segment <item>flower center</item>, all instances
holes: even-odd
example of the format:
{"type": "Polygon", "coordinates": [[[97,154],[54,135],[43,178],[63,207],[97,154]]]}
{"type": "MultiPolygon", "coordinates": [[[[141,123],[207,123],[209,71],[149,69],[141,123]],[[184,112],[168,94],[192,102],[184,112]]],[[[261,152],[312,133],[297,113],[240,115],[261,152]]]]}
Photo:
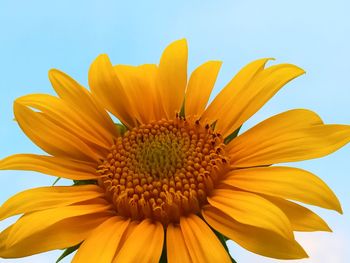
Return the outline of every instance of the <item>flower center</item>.
{"type": "Polygon", "coordinates": [[[99,184],[106,190],[107,196],[111,199],[118,214],[136,220],[147,218],[152,218],[165,224],[178,221],[181,215],[200,212],[200,208],[207,202],[206,198],[214,186],[223,169],[227,168],[228,159],[224,151],[224,144],[221,136],[213,132],[209,125],[203,127],[198,121],[192,122],[177,118],[173,120],[163,120],[140,126],[126,132],[123,136],[118,138],[112,148],[110,153],[104,161],[97,169],[100,176],[99,184]]]}

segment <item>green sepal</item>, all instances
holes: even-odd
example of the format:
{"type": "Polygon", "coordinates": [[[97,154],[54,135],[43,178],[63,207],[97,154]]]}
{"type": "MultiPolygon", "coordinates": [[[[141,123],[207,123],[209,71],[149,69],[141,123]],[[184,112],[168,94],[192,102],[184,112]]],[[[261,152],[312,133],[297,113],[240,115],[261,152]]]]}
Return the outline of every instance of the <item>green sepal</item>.
{"type": "Polygon", "coordinates": [[[114,123],[117,129],[118,135],[122,136],[127,131],[127,127],[125,125],[118,123],[114,123]]]}
{"type": "Polygon", "coordinates": [[[164,228],[164,240],[163,244],[162,253],[160,259],[159,258],[159,263],[167,263],[167,258],[166,243],[166,231],[164,228]]]}
{"type": "Polygon", "coordinates": [[[226,241],[230,239],[228,238],[217,231],[213,229],[212,229],[227,252],[227,253],[230,257],[232,263],[237,263],[231,256],[229,252],[229,250],[227,246],[226,241]]]}
{"type": "Polygon", "coordinates": [[[72,185],[82,185],[95,184],[96,186],[97,182],[96,180],[73,180],[74,184],[72,185]]]}
{"type": "Polygon", "coordinates": [[[235,138],[236,138],[242,126],[241,126],[238,128],[228,136],[224,139],[224,144],[227,144],[235,138]]]}
{"type": "Polygon", "coordinates": [[[185,99],[184,99],[181,109],[179,113],[179,117],[184,118],[185,118],[185,99]]]}
{"type": "Polygon", "coordinates": [[[210,126],[212,130],[215,130],[215,125],[216,127],[217,120],[213,122],[210,126]]]}
{"type": "Polygon", "coordinates": [[[64,251],[61,255],[56,261],[56,263],[60,262],[63,259],[67,256],[74,252],[75,251],[80,247],[81,243],[80,244],[70,247],[64,250],[64,251]]]}
{"type": "Polygon", "coordinates": [[[163,246],[163,248],[161,256],[159,260],[159,263],[167,263],[167,254],[165,246],[163,246]]]}
{"type": "Polygon", "coordinates": [[[57,177],[55,181],[53,182],[52,186],[55,186],[57,182],[61,179],[61,177],[57,177]]]}

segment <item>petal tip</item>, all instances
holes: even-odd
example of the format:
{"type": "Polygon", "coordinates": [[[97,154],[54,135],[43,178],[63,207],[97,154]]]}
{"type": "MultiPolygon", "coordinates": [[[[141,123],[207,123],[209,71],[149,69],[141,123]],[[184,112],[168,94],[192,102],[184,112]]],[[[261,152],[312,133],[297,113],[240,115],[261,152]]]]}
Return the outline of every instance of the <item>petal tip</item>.
{"type": "Polygon", "coordinates": [[[324,231],[327,232],[333,233],[333,230],[327,225],[326,224],[324,231]]]}
{"type": "Polygon", "coordinates": [[[162,57],[169,52],[175,52],[175,50],[185,52],[187,53],[188,51],[188,47],[187,40],[185,38],[181,38],[183,39],[176,40],[171,43],[164,49],[162,57]]]}
{"type": "Polygon", "coordinates": [[[51,83],[53,83],[59,79],[57,78],[63,77],[67,77],[67,75],[65,73],[58,69],[53,68],[48,71],[48,76],[51,83]]]}
{"type": "Polygon", "coordinates": [[[185,46],[189,45],[187,43],[187,39],[186,38],[182,38],[177,40],[176,40],[172,43],[177,43],[183,45],[187,45],[185,46]]]}
{"type": "Polygon", "coordinates": [[[55,76],[53,75],[61,73],[60,70],[53,68],[48,71],[49,78],[55,76]]]}
{"type": "Polygon", "coordinates": [[[306,74],[306,71],[300,67],[293,64],[290,64],[295,71],[295,75],[298,76],[302,76],[300,75],[306,74]]]}
{"type": "Polygon", "coordinates": [[[336,210],[339,214],[343,215],[343,213],[344,213],[342,208],[339,202],[338,205],[336,209],[336,210]]]}
{"type": "Polygon", "coordinates": [[[329,201],[330,205],[328,206],[331,208],[328,208],[337,212],[342,215],[343,215],[343,210],[340,202],[336,195],[332,192],[333,198],[330,200],[329,201]]]}
{"type": "Polygon", "coordinates": [[[298,248],[296,254],[291,258],[289,259],[298,259],[309,258],[309,256],[306,252],[302,246],[299,245],[301,244],[296,243],[298,244],[298,248]]]}
{"type": "Polygon", "coordinates": [[[96,65],[94,64],[97,63],[108,63],[112,65],[111,63],[108,55],[104,53],[103,53],[101,54],[100,54],[96,57],[91,65],[92,66],[96,65]]]}

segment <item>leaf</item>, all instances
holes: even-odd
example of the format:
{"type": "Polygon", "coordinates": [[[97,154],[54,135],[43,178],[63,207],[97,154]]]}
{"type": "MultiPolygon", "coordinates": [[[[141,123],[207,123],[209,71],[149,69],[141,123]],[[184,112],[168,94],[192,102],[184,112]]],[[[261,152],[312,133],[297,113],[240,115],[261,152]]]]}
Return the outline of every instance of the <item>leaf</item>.
{"type": "Polygon", "coordinates": [[[61,255],[56,261],[56,263],[60,262],[63,259],[67,256],[74,252],[75,251],[80,247],[81,243],[80,244],[70,247],[64,250],[64,251],[61,255]]]}

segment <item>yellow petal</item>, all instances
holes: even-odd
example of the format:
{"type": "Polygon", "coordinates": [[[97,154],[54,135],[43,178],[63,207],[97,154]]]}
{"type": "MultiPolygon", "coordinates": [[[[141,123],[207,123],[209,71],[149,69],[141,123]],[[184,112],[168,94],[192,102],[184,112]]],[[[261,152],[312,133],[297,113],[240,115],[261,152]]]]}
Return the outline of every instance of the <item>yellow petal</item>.
{"type": "Polygon", "coordinates": [[[38,146],[48,153],[55,156],[88,161],[98,160],[101,157],[91,148],[75,135],[66,130],[58,123],[53,120],[48,118],[40,112],[36,112],[16,101],[14,103],[14,111],[15,117],[19,125],[26,135],[38,146]]]}
{"type": "Polygon", "coordinates": [[[83,185],[79,186],[65,186],[43,187],[36,188],[27,190],[19,193],[15,195],[6,201],[0,208],[0,221],[6,218],[14,215],[52,208],[61,207],[80,202],[104,196],[104,192],[99,186],[95,185],[83,185]]]}
{"type": "Polygon", "coordinates": [[[111,134],[106,134],[104,127],[99,123],[95,121],[89,121],[89,116],[84,116],[84,112],[77,111],[66,102],[54,96],[43,94],[33,94],[31,95],[23,96],[17,99],[16,101],[21,104],[41,111],[47,117],[59,123],[61,127],[78,137],[86,143],[94,144],[105,149],[109,150],[113,143],[113,138],[118,137],[115,130],[113,135],[111,134]]]}
{"type": "Polygon", "coordinates": [[[224,262],[231,262],[230,258],[226,251],[214,233],[208,226],[204,221],[194,214],[191,214],[187,217],[180,217],[180,224],[181,230],[191,258],[192,262],[199,263],[224,262]]]}
{"type": "Polygon", "coordinates": [[[185,112],[186,116],[191,116],[191,115],[200,117],[204,111],[215,83],[218,74],[221,66],[222,62],[216,61],[208,61],[197,68],[191,75],[187,88],[185,98],[185,112]]]}
{"type": "Polygon", "coordinates": [[[90,262],[107,263],[111,263],[113,259],[122,236],[129,224],[129,219],[125,220],[118,216],[114,216],[107,220],[95,229],[91,233],[79,248],[77,252],[72,261],[72,263],[85,263],[90,262]]]}
{"type": "Polygon", "coordinates": [[[269,59],[260,59],[250,63],[241,69],[237,74],[219,93],[208,107],[203,114],[203,119],[207,119],[211,122],[217,121],[221,117],[225,115],[224,107],[226,108],[233,103],[235,99],[239,98],[235,92],[241,91],[242,92],[246,86],[248,86],[249,82],[264,69],[265,65],[269,59]]]}
{"type": "Polygon", "coordinates": [[[255,113],[288,82],[304,73],[302,69],[290,64],[280,64],[268,68],[262,71],[254,77],[254,79],[249,82],[248,85],[239,90],[235,89],[235,97],[231,99],[231,104],[225,107],[225,115],[221,115],[216,125],[216,129],[225,137],[233,132],[255,113]]]}
{"type": "Polygon", "coordinates": [[[84,240],[90,233],[94,229],[100,224],[109,218],[109,217],[104,214],[96,214],[90,215],[77,216],[65,219],[49,226],[45,229],[39,230],[27,237],[22,239],[11,245],[7,241],[8,237],[11,232],[13,225],[1,232],[0,237],[0,258],[15,258],[29,256],[35,254],[57,249],[64,249],[78,244],[84,240]]]}
{"type": "Polygon", "coordinates": [[[203,118],[213,122],[217,120],[215,128],[225,137],[237,129],[249,118],[263,106],[281,87],[294,78],[305,72],[299,68],[290,64],[283,64],[277,65],[264,69],[265,64],[270,59],[260,59],[249,64],[242,69],[227,85],[217,96],[208,108],[203,114],[203,118]]]}
{"type": "Polygon", "coordinates": [[[122,236],[116,251],[115,255],[117,255],[123,246],[126,241],[134,231],[137,227],[139,224],[139,222],[134,220],[132,221],[130,221],[123,235],[122,236]]]}
{"type": "Polygon", "coordinates": [[[23,170],[34,171],[46,174],[69,179],[76,180],[84,180],[97,179],[96,168],[96,164],[81,161],[77,161],[56,157],[47,156],[31,154],[17,154],[5,158],[0,161],[0,170],[23,170]]]}
{"type": "Polygon", "coordinates": [[[12,246],[36,233],[43,231],[53,225],[65,219],[85,215],[102,213],[107,214],[110,208],[110,205],[104,204],[92,204],[90,205],[80,205],[70,206],[48,209],[27,214],[23,216],[14,224],[12,226],[6,242],[8,246],[12,246]]]}
{"type": "Polygon", "coordinates": [[[84,88],[81,85],[64,73],[58,70],[49,70],[49,77],[53,87],[61,99],[67,103],[70,107],[75,109],[79,114],[84,124],[84,128],[88,128],[91,133],[93,128],[98,129],[99,135],[109,142],[115,135],[115,126],[112,120],[101,104],[84,88]]]}
{"type": "Polygon", "coordinates": [[[259,168],[241,169],[230,172],[227,178],[223,182],[223,183],[252,192],[274,196],[286,199],[294,200],[328,209],[331,209],[343,213],[339,202],[337,198],[330,188],[319,178],[311,173],[304,170],[290,167],[263,167],[259,168]]]}
{"type": "Polygon", "coordinates": [[[292,239],[294,238],[291,226],[289,221],[285,214],[277,207],[270,202],[260,196],[250,193],[226,189],[216,189],[208,199],[209,204],[215,207],[228,215],[237,221],[241,223],[266,229],[277,233],[288,239],[292,239]]]}
{"type": "Polygon", "coordinates": [[[159,92],[156,87],[157,66],[152,64],[145,64],[147,65],[136,66],[132,66],[120,65],[114,66],[114,70],[120,81],[122,85],[127,92],[128,96],[133,104],[135,116],[140,123],[146,124],[152,121],[159,120],[166,117],[163,111],[161,104],[161,100],[159,96],[159,92]],[[141,100],[138,104],[137,102],[141,100]]]}
{"type": "Polygon", "coordinates": [[[219,210],[211,206],[203,207],[202,213],[204,218],[210,226],[251,252],[268,257],[280,259],[299,259],[308,257],[302,247],[293,239],[286,239],[274,232],[259,228],[239,223],[223,213],[219,210]]]}
{"type": "Polygon", "coordinates": [[[167,226],[166,239],[167,255],[167,259],[169,263],[189,263],[193,262],[190,257],[190,255],[184,239],[184,237],[182,233],[180,225],[170,224],[167,226]]]}
{"type": "Polygon", "coordinates": [[[350,141],[350,126],[346,125],[323,125],[316,114],[305,110],[292,110],[274,116],[262,122],[236,138],[229,143],[227,151],[231,156],[231,164],[236,167],[246,167],[275,164],[275,163],[292,162],[309,159],[322,157],[331,153],[339,149],[350,141]]]}
{"type": "Polygon", "coordinates": [[[156,221],[154,222],[148,219],[146,219],[141,222],[138,225],[133,231],[125,242],[116,256],[113,262],[133,263],[136,262],[151,262],[158,263],[162,252],[163,243],[164,239],[164,230],[162,224],[156,221]]]}
{"type": "Polygon", "coordinates": [[[331,230],[325,221],[320,217],[316,214],[310,210],[302,206],[290,201],[280,198],[273,197],[269,196],[263,196],[268,200],[281,209],[286,216],[287,216],[291,223],[292,227],[294,231],[305,231],[309,232],[314,231],[331,231],[331,230]]]}
{"type": "Polygon", "coordinates": [[[89,72],[89,85],[93,93],[111,113],[112,113],[124,124],[129,128],[135,127],[137,124],[134,107],[133,106],[138,102],[130,100],[128,92],[122,85],[107,55],[103,54],[103,55],[98,56],[91,66],[89,72]]]}
{"type": "Polygon", "coordinates": [[[160,60],[157,82],[157,86],[160,93],[161,103],[162,103],[166,115],[169,120],[175,118],[176,113],[181,111],[180,110],[183,102],[185,89],[187,82],[187,69],[188,49],[186,40],[182,39],[174,42],[169,45],[164,51],[160,60]]]}

